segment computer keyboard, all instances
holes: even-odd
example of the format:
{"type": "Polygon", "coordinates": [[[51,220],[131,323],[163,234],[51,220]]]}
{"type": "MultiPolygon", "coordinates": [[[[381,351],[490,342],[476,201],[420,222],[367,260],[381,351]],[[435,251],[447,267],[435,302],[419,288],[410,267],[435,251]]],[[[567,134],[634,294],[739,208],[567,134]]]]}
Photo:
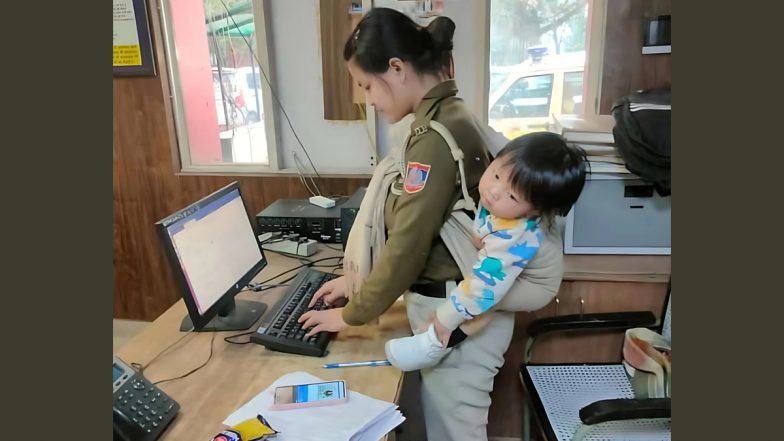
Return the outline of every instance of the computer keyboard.
{"type": "MultiPolygon", "coordinates": [[[[322,272],[307,268],[295,278],[279,304],[279,308],[268,327],[261,327],[249,338],[252,342],[262,345],[269,349],[282,352],[311,356],[324,356],[329,342],[335,334],[328,332],[321,332],[309,337],[304,337],[307,332],[298,321],[299,317],[305,312],[309,310],[308,306],[315,293],[324,283],[339,276],[322,272]]],[[[322,310],[331,308],[324,305],[323,299],[319,299],[312,309],[322,310]]]]}

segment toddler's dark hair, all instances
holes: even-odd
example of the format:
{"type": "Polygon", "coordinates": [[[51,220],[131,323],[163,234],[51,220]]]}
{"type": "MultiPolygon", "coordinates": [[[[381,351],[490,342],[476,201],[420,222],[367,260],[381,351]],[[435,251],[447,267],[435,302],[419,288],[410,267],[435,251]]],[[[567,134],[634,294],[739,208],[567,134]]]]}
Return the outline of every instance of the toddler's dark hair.
{"type": "Polygon", "coordinates": [[[443,16],[436,17],[427,27],[421,27],[406,15],[394,9],[386,8],[372,8],[359,22],[344,45],[344,58],[347,62],[353,57],[361,69],[369,73],[385,73],[389,68],[389,60],[394,57],[411,63],[418,74],[437,74],[446,70],[450,64],[453,46],[452,39],[456,24],[450,19],[443,16]]]}
{"type": "Polygon", "coordinates": [[[557,215],[565,216],[577,200],[585,184],[588,163],[585,151],[581,148],[568,142],[560,135],[549,132],[535,132],[518,137],[510,142],[498,153],[496,160],[501,160],[504,167],[511,167],[509,175],[514,191],[524,196],[545,219],[551,220],[557,215]]]}

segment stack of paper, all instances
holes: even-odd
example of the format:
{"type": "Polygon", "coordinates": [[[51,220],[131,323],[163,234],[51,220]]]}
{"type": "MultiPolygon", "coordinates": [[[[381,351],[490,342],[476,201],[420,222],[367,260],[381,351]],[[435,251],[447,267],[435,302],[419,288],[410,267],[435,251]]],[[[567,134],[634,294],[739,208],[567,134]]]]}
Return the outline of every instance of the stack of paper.
{"type": "Polygon", "coordinates": [[[554,125],[555,131],[559,133],[569,141],[580,143],[590,143],[607,144],[612,145],[614,141],[612,130],[615,124],[613,117],[609,115],[597,115],[589,118],[561,115],[554,115],[554,125]]]}
{"type": "Polygon", "coordinates": [[[405,420],[395,404],[375,399],[354,391],[348,390],[348,402],[332,406],[274,411],[268,410],[273,401],[274,389],[279,386],[323,382],[324,380],[303,372],[296,372],[282,376],[269,387],[226,418],[223,423],[230,426],[260,414],[270,423],[271,427],[279,432],[274,441],[377,441],[405,420]]]}
{"type": "Polygon", "coordinates": [[[612,131],[615,124],[613,117],[609,115],[599,115],[588,118],[560,115],[554,115],[553,131],[562,135],[568,141],[574,143],[587,152],[591,174],[604,174],[629,173],[622,158],[618,156],[614,144],[614,137],[612,131]]]}

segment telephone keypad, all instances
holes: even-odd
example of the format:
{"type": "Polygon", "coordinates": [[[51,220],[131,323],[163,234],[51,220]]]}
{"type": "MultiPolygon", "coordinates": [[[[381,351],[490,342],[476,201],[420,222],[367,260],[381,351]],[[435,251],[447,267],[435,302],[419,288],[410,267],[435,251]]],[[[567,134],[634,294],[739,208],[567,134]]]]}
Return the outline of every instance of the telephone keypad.
{"type": "Polygon", "coordinates": [[[131,420],[147,433],[162,431],[175,416],[180,406],[137,373],[129,382],[130,389],[126,388],[117,391],[114,398],[114,407],[120,410],[129,416],[131,420]],[[131,391],[139,391],[139,396],[134,395],[131,391]]]}

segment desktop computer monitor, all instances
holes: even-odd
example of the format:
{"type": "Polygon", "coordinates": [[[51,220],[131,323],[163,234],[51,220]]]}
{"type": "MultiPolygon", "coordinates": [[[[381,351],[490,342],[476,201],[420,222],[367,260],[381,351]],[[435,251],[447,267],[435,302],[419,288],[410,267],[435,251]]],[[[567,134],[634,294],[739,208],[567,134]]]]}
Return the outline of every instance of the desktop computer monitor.
{"type": "Polygon", "coordinates": [[[155,225],[188,312],[182,323],[181,330],[212,331],[244,330],[249,328],[259,319],[266,309],[266,305],[259,302],[233,299],[267,264],[263,251],[256,237],[242,199],[238,182],[233,183],[159,221],[155,225]]]}

